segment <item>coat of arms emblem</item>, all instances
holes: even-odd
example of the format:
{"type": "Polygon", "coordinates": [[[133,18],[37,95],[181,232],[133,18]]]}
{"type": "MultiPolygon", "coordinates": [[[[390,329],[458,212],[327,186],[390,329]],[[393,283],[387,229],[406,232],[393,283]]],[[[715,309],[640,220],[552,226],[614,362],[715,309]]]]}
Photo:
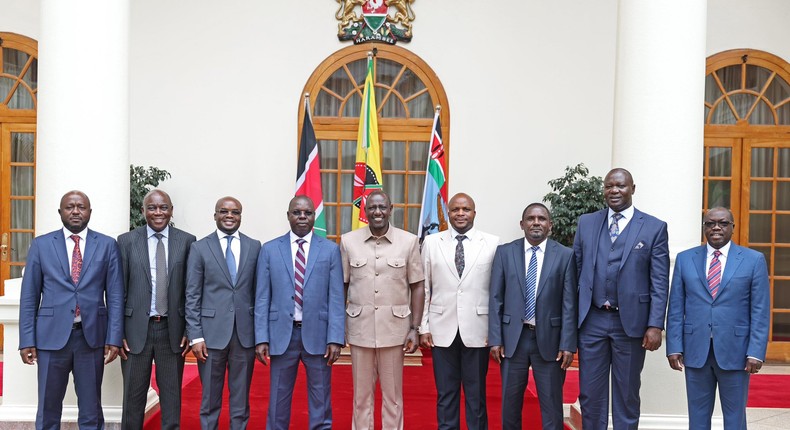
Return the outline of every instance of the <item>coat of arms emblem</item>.
{"type": "Polygon", "coordinates": [[[338,38],[342,41],[352,40],[356,44],[367,42],[379,42],[394,44],[399,41],[408,43],[412,37],[412,22],[415,17],[411,5],[415,0],[336,0],[339,4],[339,8],[336,14],[338,21],[338,38]],[[361,7],[361,14],[357,15],[356,11],[357,7],[361,7]],[[394,11],[394,15],[390,15],[390,9],[394,11]]]}

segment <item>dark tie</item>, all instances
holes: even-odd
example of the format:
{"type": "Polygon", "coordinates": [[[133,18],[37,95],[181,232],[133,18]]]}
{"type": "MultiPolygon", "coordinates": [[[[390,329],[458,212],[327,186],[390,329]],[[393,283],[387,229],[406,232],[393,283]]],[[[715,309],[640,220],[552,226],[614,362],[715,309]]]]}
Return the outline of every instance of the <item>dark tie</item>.
{"type": "Polygon", "coordinates": [[[714,299],[716,298],[721,280],[721,263],[719,259],[721,252],[717,249],[713,254],[713,258],[710,264],[707,279],[709,292],[714,299]]]}
{"type": "Polygon", "coordinates": [[[156,287],[156,313],[163,316],[167,315],[168,304],[167,285],[168,287],[167,265],[164,244],[162,240],[164,236],[160,233],[155,233],[154,235],[158,241],[157,243],[155,255],[156,275],[155,283],[156,287]]]}
{"type": "MultiPolygon", "coordinates": [[[[72,254],[71,275],[72,280],[75,285],[78,283],[81,272],[82,265],[83,263],[82,256],[79,245],[80,236],[76,235],[71,235],[70,237],[74,242],[74,246],[72,254]]],[[[81,312],[80,311],[79,304],[77,304],[75,311],[75,317],[80,316],[81,312]]]]}
{"type": "Polygon", "coordinates": [[[529,321],[534,320],[535,316],[536,305],[535,301],[536,297],[537,269],[537,251],[541,248],[538,246],[533,246],[530,248],[532,251],[532,255],[529,262],[526,278],[525,287],[525,321],[529,321]]]}
{"type": "Polygon", "coordinates": [[[236,264],[236,260],[232,250],[231,243],[234,236],[226,236],[227,241],[226,256],[226,262],[231,278],[232,284],[235,285],[236,281],[237,271],[236,264]]]}
{"type": "Polygon", "coordinates": [[[621,213],[614,213],[612,216],[612,222],[609,229],[611,240],[613,242],[616,240],[620,233],[619,224],[618,226],[618,221],[624,217],[621,213]]]}
{"type": "Polygon", "coordinates": [[[459,279],[462,275],[465,267],[465,261],[463,241],[467,236],[460,234],[456,236],[457,243],[455,253],[455,263],[459,279]]]}
{"type": "Polygon", "coordinates": [[[304,278],[306,263],[306,258],[303,246],[307,241],[301,238],[296,240],[298,247],[294,263],[295,297],[296,307],[301,310],[303,305],[303,294],[304,278]]]}

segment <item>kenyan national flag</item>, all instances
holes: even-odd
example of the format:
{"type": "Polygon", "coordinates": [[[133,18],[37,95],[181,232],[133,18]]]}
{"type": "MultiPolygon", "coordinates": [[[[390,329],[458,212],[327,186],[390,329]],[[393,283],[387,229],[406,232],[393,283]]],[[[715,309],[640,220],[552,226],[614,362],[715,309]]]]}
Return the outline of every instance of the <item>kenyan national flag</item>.
{"type": "Polygon", "coordinates": [[[314,233],[323,237],[327,235],[322,192],[320,165],[319,147],[317,143],[311,119],[309,105],[309,99],[305,96],[305,108],[297,168],[296,190],[295,195],[306,195],[313,201],[315,208],[315,214],[314,233]]]}

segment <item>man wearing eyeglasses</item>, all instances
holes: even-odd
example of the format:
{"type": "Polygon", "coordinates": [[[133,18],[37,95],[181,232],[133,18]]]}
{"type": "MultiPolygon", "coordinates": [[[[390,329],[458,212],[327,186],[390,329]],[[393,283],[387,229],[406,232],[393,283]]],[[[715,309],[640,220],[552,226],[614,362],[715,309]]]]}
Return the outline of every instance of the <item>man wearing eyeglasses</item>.
{"type": "Polygon", "coordinates": [[[685,372],[689,419],[689,429],[710,428],[716,393],[718,387],[725,429],[746,429],[746,405],[750,375],[758,373],[765,358],[768,337],[770,312],[769,282],[766,262],[762,253],[734,244],[731,240],[735,226],[732,211],[719,207],[709,210],[704,217],[703,231],[708,243],[679,253],[676,259],[672,282],[667,323],[667,356],[671,369],[685,372]]]}
{"type": "Polygon", "coordinates": [[[201,427],[205,429],[218,429],[219,416],[222,406],[222,394],[226,372],[229,386],[230,430],[246,429],[250,414],[249,393],[255,358],[255,345],[253,321],[256,265],[261,246],[260,242],[239,232],[242,214],[242,204],[234,197],[223,197],[216,202],[214,216],[218,230],[191,245],[187,266],[186,309],[187,332],[192,346],[192,353],[197,359],[202,388],[200,415],[201,427]]]}
{"type": "Polygon", "coordinates": [[[287,216],[291,229],[287,234],[263,244],[258,258],[255,303],[255,335],[257,359],[266,365],[270,359],[270,391],[267,426],[271,430],[286,430],[290,428],[291,402],[300,360],[305,368],[307,381],[309,429],[332,429],[331,383],[332,365],[339,357],[344,340],[345,315],[343,273],[340,249],[335,243],[313,233],[315,211],[313,201],[308,196],[296,196],[290,201],[287,216]]]}
{"type": "Polygon", "coordinates": [[[123,270],[125,291],[124,334],[123,346],[120,352],[124,386],[122,424],[123,429],[142,429],[152,368],[152,362],[156,362],[156,377],[159,393],[162,429],[179,429],[181,402],[181,387],[185,356],[190,348],[186,337],[184,312],[187,258],[191,244],[195,242],[195,236],[169,225],[173,212],[173,207],[170,196],[164,191],[153,189],[144,197],[142,209],[147,225],[139,227],[118,237],[123,270]]]}

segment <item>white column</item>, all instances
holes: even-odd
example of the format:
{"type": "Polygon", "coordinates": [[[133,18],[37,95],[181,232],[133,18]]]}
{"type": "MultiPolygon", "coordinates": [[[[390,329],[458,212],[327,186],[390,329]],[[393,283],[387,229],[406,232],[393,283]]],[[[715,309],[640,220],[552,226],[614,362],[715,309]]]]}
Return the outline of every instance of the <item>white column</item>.
{"type": "MultiPolygon", "coordinates": [[[[38,136],[37,144],[36,235],[63,227],[57,212],[61,195],[72,189],[82,190],[90,197],[93,211],[90,228],[114,237],[128,229],[129,191],[129,106],[128,81],[129,0],[40,0],[41,12],[39,51],[38,136]]],[[[18,346],[8,343],[18,339],[18,320],[14,321],[14,307],[18,307],[19,285],[6,283],[7,293],[0,304],[0,317],[6,325],[3,402],[0,408],[0,421],[24,423],[18,425],[25,427],[35,420],[37,381],[34,367],[22,365],[16,350],[18,346]]],[[[102,401],[107,428],[119,428],[122,400],[122,381],[118,359],[105,368],[102,392],[102,401]]],[[[78,402],[71,384],[64,399],[63,426],[67,429],[76,428],[78,402]]]]}
{"type": "MultiPolygon", "coordinates": [[[[703,164],[703,114],[707,2],[703,0],[683,0],[647,1],[619,0],[612,167],[625,167],[632,173],[636,187],[634,203],[637,208],[668,222],[670,252],[673,263],[676,253],[700,243],[703,164]]],[[[642,376],[640,429],[675,429],[688,428],[684,375],[670,369],[665,358],[666,351],[663,345],[660,350],[648,353],[642,376]]],[[[721,414],[714,417],[714,427],[721,427],[721,414]]]]}

